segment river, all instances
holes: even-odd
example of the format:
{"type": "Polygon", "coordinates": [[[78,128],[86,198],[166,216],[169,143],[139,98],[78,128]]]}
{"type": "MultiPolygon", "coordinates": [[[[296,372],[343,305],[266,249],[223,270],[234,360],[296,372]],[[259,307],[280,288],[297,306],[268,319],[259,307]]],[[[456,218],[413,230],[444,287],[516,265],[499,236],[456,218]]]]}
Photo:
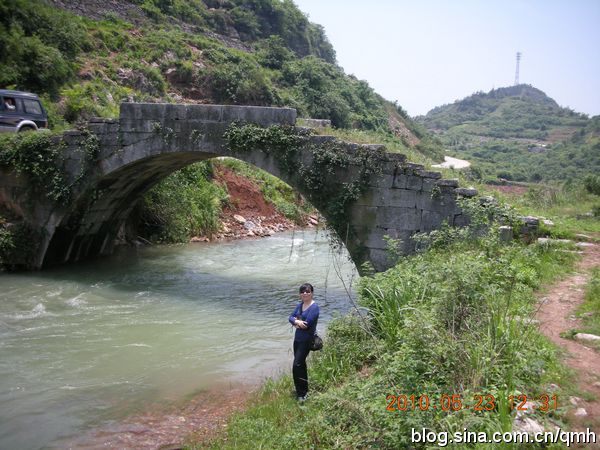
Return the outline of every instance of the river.
{"type": "Polygon", "coordinates": [[[344,286],[355,285],[358,275],[346,252],[332,251],[326,233],[308,230],[282,233],[266,239],[121,249],[113,256],[95,261],[33,273],[0,275],[0,449],[34,449],[51,447],[56,443],[163,404],[178,401],[221,382],[256,382],[288,371],[291,358],[292,329],[286,321],[298,298],[297,287],[306,280],[315,285],[315,297],[321,306],[320,332],[334,315],[346,313],[352,305],[344,286]]]}

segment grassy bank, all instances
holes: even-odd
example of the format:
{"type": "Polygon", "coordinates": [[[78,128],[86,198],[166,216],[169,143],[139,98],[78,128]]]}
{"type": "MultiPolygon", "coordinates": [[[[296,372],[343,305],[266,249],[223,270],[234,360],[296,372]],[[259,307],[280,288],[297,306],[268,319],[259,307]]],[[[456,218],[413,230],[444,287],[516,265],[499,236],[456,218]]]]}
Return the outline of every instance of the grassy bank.
{"type": "Polygon", "coordinates": [[[481,192],[493,195],[497,198],[514,206],[517,211],[524,215],[531,215],[548,219],[554,222],[553,226],[542,226],[545,233],[552,237],[559,238],[576,239],[576,234],[587,233],[592,240],[600,238],[600,196],[589,192],[581,183],[572,182],[552,185],[536,184],[528,185],[525,192],[503,193],[484,185],[476,185],[481,192]]]}
{"type": "MultiPolygon", "coordinates": [[[[523,394],[533,397],[548,392],[549,383],[559,384],[559,399],[564,398],[567,375],[558,362],[556,351],[530,322],[536,309],[534,292],[568,271],[576,256],[559,248],[519,244],[503,245],[496,239],[497,231],[493,228],[488,236],[461,235],[467,239],[456,240],[453,234],[441,240],[439,232],[426,253],[401,258],[396,266],[384,273],[361,279],[358,302],[370,313],[364,316],[357,314],[335,320],[329,326],[325,350],[309,357],[311,396],[303,407],[295,403],[290,376],[267,382],[246,411],[233,417],[225,431],[210,443],[190,444],[190,448],[264,448],[274,449],[340,448],[401,448],[410,445],[411,428],[427,428],[437,431],[511,431],[514,415],[508,396],[523,394]],[[391,396],[407,396],[409,404],[394,402],[391,396]],[[429,398],[430,408],[421,408],[425,400],[424,394],[429,398]]],[[[557,409],[534,413],[541,423],[561,425],[561,414],[567,405],[559,401],[557,409]]]]}
{"type": "MultiPolygon", "coordinates": [[[[591,271],[591,277],[586,290],[585,300],[578,310],[578,315],[583,319],[583,327],[575,332],[589,333],[596,335],[600,335],[600,268],[597,267],[591,271]]],[[[600,349],[600,344],[595,346],[600,349]]]]}

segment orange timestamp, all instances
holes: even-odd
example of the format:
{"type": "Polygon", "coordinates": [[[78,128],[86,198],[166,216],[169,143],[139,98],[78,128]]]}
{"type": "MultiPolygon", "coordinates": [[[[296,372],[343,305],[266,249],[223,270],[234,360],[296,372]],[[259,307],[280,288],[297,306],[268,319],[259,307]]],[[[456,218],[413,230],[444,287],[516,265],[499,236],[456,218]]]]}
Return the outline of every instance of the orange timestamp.
{"type": "MultiPolygon", "coordinates": [[[[418,410],[423,411],[435,410],[448,411],[459,411],[463,409],[470,409],[476,411],[492,411],[497,409],[497,400],[495,396],[491,394],[474,394],[471,399],[467,399],[459,394],[442,394],[438,396],[432,397],[426,394],[416,395],[396,394],[388,394],[386,397],[388,411],[414,411],[418,410]]],[[[509,395],[507,399],[510,410],[515,409],[519,411],[525,411],[529,409],[534,409],[545,412],[558,408],[558,395],[543,394],[534,397],[521,394],[519,395],[509,395]]]]}

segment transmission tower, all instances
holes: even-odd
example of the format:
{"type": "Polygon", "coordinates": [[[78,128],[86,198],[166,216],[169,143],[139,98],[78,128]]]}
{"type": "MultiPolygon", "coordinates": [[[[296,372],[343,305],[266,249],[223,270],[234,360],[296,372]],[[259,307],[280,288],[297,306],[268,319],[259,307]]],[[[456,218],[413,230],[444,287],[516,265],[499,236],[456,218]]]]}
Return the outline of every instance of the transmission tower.
{"type": "Polygon", "coordinates": [[[520,61],[522,53],[521,52],[517,52],[516,55],[516,68],[514,85],[518,85],[519,83],[519,69],[520,61]]]}

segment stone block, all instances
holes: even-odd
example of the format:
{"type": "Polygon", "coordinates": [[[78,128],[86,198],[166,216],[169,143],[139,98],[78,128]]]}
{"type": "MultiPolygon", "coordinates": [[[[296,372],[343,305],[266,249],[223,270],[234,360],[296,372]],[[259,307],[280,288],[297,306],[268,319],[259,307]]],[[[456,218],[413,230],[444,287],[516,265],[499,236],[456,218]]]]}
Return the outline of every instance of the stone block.
{"type": "Polygon", "coordinates": [[[400,173],[398,173],[394,176],[392,186],[393,188],[402,189],[406,189],[407,186],[408,176],[400,173]]]}
{"type": "Polygon", "coordinates": [[[416,175],[419,171],[424,170],[424,166],[422,164],[410,163],[410,162],[404,164],[404,170],[406,174],[412,174],[416,175]]]}
{"type": "Polygon", "coordinates": [[[419,170],[418,172],[417,170],[417,175],[421,176],[423,178],[436,179],[440,179],[443,175],[439,172],[430,171],[424,170],[419,170]]]}
{"type": "Polygon", "coordinates": [[[381,144],[360,144],[360,147],[363,149],[370,151],[386,151],[386,149],[385,145],[381,144]]]}
{"type": "Polygon", "coordinates": [[[228,106],[223,106],[222,120],[226,122],[233,122],[238,121],[257,124],[265,127],[277,124],[295,126],[296,116],[296,110],[289,108],[255,107],[257,106],[228,106]]]}
{"type": "Polygon", "coordinates": [[[431,193],[433,189],[436,185],[435,179],[428,178],[424,178],[422,184],[422,191],[424,192],[431,193]]]}
{"type": "Polygon", "coordinates": [[[120,112],[119,119],[125,119],[142,120],[142,111],[139,103],[133,103],[125,102],[120,104],[120,112]]]}
{"type": "Polygon", "coordinates": [[[349,219],[353,226],[357,228],[365,228],[369,229],[375,226],[377,219],[378,209],[377,207],[354,204],[350,208],[350,217],[349,219]]]}
{"type": "Polygon", "coordinates": [[[468,216],[464,214],[455,214],[454,217],[454,226],[460,227],[464,227],[469,225],[470,224],[470,220],[468,216]]]}
{"type": "Polygon", "coordinates": [[[459,184],[458,179],[439,179],[436,183],[437,186],[442,187],[450,187],[455,188],[459,186],[459,184]]]}
{"type": "Polygon", "coordinates": [[[388,174],[393,175],[397,173],[398,169],[401,165],[401,162],[393,161],[380,161],[380,165],[382,173],[384,174],[388,174]]]}
{"type": "Polygon", "coordinates": [[[389,254],[386,250],[374,248],[370,248],[368,254],[368,259],[373,266],[376,272],[380,272],[384,271],[392,267],[394,262],[390,260],[389,254]]]}
{"type": "Polygon", "coordinates": [[[380,195],[376,206],[384,206],[397,207],[416,208],[416,202],[417,192],[415,191],[403,189],[387,189],[383,190],[379,190],[380,195]]]}
{"type": "Polygon", "coordinates": [[[163,121],[167,118],[166,111],[169,104],[161,103],[142,103],[138,105],[141,109],[141,118],[144,120],[163,121]]]}
{"type": "Polygon", "coordinates": [[[188,110],[187,105],[183,104],[167,104],[165,107],[165,121],[187,121],[188,117],[188,110]]]}
{"type": "MultiPolygon", "coordinates": [[[[448,219],[438,212],[434,211],[423,210],[421,218],[421,231],[427,232],[431,231],[440,227],[444,219],[448,219]]],[[[448,221],[452,220],[451,216],[448,221]]]]}
{"type": "Polygon", "coordinates": [[[310,144],[317,145],[321,145],[328,142],[332,142],[337,140],[334,136],[328,135],[316,135],[314,136],[310,136],[309,140],[310,144]]]}
{"type": "Polygon", "coordinates": [[[422,191],[416,192],[415,190],[416,196],[416,207],[419,209],[434,210],[441,206],[441,201],[440,197],[431,196],[431,192],[422,191]]]}
{"type": "Polygon", "coordinates": [[[403,231],[406,230],[416,230],[420,229],[421,221],[421,211],[414,208],[390,207],[379,207],[377,210],[376,225],[382,228],[392,228],[403,231]]]}
{"type": "Polygon", "coordinates": [[[513,228],[509,226],[500,226],[499,229],[499,236],[500,242],[506,243],[510,243],[513,239],[513,228]]]}
{"type": "Polygon", "coordinates": [[[471,188],[456,188],[454,192],[458,195],[460,195],[464,197],[475,197],[478,193],[477,189],[471,188]]]}
{"type": "Polygon", "coordinates": [[[399,250],[404,253],[404,247],[408,244],[412,243],[411,239],[412,231],[380,228],[376,227],[370,232],[365,245],[370,248],[386,249],[388,248],[388,244],[385,238],[386,236],[401,241],[401,246],[399,250]]]}
{"type": "MultiPolygon", "coordinates": [[[[384,155],[384,158],[389,161],[392,161],[400,163],[405,163],[406,159],[407,159],[406,155],[399,153],[386,152],[384,155]]],[[[381,145],[381,148],[382,146],[385,150],[385,146],[381,145]]]]}
{"type": "Polygon", "coordinates": [[[408,175],[407,178],[406,189],[408,189],[418,191],[422,190],[422,186],[423,180],[424,179],[419,176],[408,175]]]}
{"type": "Polygon", "coordinates": [[[298,118],[297,121],[302,124],[306,127],[313,128],[324,128],[331,127],[331,120],[327,119],[302,118],[298,118]]]}
{"type": "Polygon", "coordinates": [[[223,122],[223,105],[187,105],[187,120],[194,122],[223,122]]]}
{"type": "Polygon", "coordinates": [[[374,188],[367,191],[357,202],[363,205],[387,207],[387,206],[396,207],[401,207],[414,208],[416,205],[416,191],[412,191],[401,189],[388,189],[374,188]]]}
{"type": "Polygon", "coordinates": [[[394,176],[389,174],[381,174],[376,176],[372,176],[368,182],[367,181],[367,186],[371,187],[386,188],[392,188],[394,181],[394,176]]]}

